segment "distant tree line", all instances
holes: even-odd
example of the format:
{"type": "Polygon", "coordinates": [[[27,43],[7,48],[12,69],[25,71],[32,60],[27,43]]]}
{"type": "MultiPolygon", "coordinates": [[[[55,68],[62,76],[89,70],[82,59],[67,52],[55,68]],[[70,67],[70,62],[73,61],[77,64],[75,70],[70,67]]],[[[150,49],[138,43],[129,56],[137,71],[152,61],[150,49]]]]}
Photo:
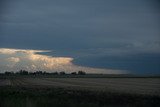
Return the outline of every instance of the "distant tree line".
{"type": "Polygon", "coordinates": [[[0,74],[7,75],[86,75],[86,72],[84,71],[80,71],[76,72],[66,73],[65,71],[57,72],[52,72],[40,71],[30,72],[26,70],[21,70],[17,72],[9,71],[7,71],[3,73],[0,74]]]}

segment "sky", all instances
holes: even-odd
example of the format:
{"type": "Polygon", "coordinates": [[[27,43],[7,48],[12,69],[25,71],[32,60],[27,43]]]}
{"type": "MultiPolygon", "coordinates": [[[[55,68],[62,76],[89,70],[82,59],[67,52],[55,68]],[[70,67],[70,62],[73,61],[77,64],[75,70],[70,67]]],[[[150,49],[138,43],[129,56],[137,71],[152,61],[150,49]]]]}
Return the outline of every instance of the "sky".
{"type": "Polygon", "coordinates": [[[82,69],[88,72],[99,73],[119,73],[146,74],[160,74],[160,8],[160,2],[157,0],[1,0],[0,3],[0,64],[1,72],[8,70],[12,70],[27,69],[31,71],[39,69],[45,70],[50,72],[58,70],[70,71],[76,71],[82,69]]]}

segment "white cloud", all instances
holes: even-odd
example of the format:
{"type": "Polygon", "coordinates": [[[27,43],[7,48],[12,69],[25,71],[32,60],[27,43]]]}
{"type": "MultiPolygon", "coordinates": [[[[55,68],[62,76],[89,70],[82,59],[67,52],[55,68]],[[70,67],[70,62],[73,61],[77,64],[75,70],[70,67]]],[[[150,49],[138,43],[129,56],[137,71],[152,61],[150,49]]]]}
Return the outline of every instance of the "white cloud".
{"type": "Polygon", "coordinates": [[[17,49],[4,48],[0,48],[0,54],[13,54],[18,53],[18,52],[31,54],[43,52],[51,52],[47,50],[31,50],[17,49]]]}
{"type": "Polygon", "coordinates": [[[31,71],[40,70],[44,70],[50,72],[59,71],[72,72],[74,71],[83,70],[89,73],[125,73],[125,72],[120,70],[104,69],[95,68],[79,66],[73,64],[72,62],[74,59],[70,57],[53,57],[45,55],[41,55],[37,53],[42,52],[48,52],[50,51],[38,50],[30,50],[14,49],[0,48],[0,65],[1,71],[8,71],[6,70],[13,71],[17,71],[21,69],[25,69],[31,71]]]}
{"type": "Polygon", "coordinates": [[[21,60],[19,58],[15,57],[11,57],[7,59],[10,63],[11,62],[17,63],[21,60]]]}

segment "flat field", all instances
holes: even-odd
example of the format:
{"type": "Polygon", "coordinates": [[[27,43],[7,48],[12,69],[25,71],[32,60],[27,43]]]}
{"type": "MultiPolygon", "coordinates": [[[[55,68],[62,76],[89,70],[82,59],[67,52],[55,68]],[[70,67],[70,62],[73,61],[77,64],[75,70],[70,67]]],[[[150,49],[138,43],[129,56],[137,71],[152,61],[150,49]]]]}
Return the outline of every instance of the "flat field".
{"type": "Polygon", "coordinates": [[[141,94],[156,95],[160,95],[160,78],[120,78],[52,78],[40,77],[42,78],[21,77],[17,78],[13,77],[12,78],[2,79],[0,79],[0,86],[13,86],[32,87],[49,87],[47,88],[56,87],[65,88],[84,89],[92,90],[107,91],[115,92],[134,93],[141,94]]]}
{"type": "Polygon", "coordinates": [[[22,76],[11,76],[7,77],[0,78],[0,107],[48,107],[52,106],[57,107],[94,107],[146,107],[160,107],[160,78],[145,78],[147,77],[141,78],[137,77],[113,78],[85,78],[68,78],[70,77],[64,78],[45,77],[22,76]]]}

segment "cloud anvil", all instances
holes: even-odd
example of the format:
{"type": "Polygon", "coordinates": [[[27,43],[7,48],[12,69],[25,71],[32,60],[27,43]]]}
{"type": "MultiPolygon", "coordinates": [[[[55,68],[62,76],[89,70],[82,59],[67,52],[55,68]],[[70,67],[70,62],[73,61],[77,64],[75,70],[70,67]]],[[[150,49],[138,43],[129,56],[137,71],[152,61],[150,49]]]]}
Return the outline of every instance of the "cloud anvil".
{"type": "Polygon", "coordinates": [[[11,71],[17,71],[21,69],[30,70],[28,71],[42,70],[50,72],[60,71],[71,72],[80,70],[84,70],[88,73],[124,73],[124,71],[116,70],[107,69],[103,69],[87,67],[79,66],[72,64],[73,58],[67,57],[53,57],[45,55],[39,54],[38,53],[48,52],[50,51],[40,50],[30,50],[18,49],[14,49],[0,48],[0,67],[3,72],[8,70],[11,71]]]}

